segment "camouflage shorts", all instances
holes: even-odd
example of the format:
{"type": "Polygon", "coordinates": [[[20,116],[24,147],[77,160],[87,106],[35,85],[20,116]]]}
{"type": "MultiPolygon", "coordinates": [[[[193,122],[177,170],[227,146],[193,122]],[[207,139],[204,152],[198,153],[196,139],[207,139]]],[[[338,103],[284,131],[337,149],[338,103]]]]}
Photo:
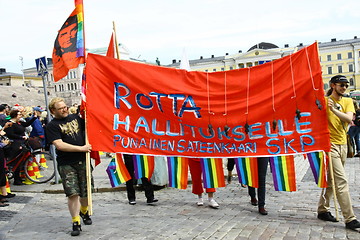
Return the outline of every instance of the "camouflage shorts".
{"type": "MultiPolygon", "coordinates": [[[[77,195],[83,198],[87,197],[87,191],[86,170],[86,166],[85,162],[81,161],[78,163],[68,165],[58,166],[58,170],[61,178],[64,190],[65,193],[67,197],[77,195]]],[[[93,177],[91,177],[92,189],[94,188],[93,177]]],[[[91,166],[91,170],[92,172],[92,168],[91,166]]]]}

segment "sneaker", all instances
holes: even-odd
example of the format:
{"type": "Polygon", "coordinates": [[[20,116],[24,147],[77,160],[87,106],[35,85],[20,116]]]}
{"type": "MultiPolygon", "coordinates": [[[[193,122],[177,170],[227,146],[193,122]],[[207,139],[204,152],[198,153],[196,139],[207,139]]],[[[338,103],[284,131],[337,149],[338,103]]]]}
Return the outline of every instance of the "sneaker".
{"type": "Polygon", "coordinates": [[[0,207],[5,207],[9,206],[9,204],[1,202],[0,205],[0,207]]]}
{"type": "Polygon", "coordinates": [[[359,221],[355,219],[356,220],[352,220],[352,221],[345,224],[347,229],[356,230],[358,230],[360,227],[360,223],[359,221]]]}
{"type": "Polygon", "coordinates": [[[80,214],[81,219],[82,218],[85,225],[91,225],[92,223],[92,221],[89,215],[88,210],[84,215],[80,210],[79,216],[80,214]]]}
{"type": "Polygon", "coordinates": [[[204,205],[203,198],[199,198],[197,204],[197,206],[203,206],[204,205]]]}
{"type": "Polygon", "coordinates": [[[267,210],[263,207],[259,207],[259,208],[258,212],[262,215],[268,215],[268,214],[267,210]]]}
{"type": "Polygon", "coordinates": [[[79,222],[73,222],[71,236],[76,236],[80,235],[80,231],[82,231],[81,228],[81,224],[80,226],[79,222]]]}
{"type": "Polygon", "coordinates": [[[152,199],[147,199],[147,204],[151,204],[159,201],[157,200],[159,199],[154,198],[152,199]]]}
{"type": "Polygon", "coordinates": [[[333,216],[332,215],[330,212],[324,212],[322,213],[318,213],[318,214],[317,218],[324,221],[337,222],[339,221],[333,216]]]}
{"type": "Polygon", "coordinates": [[[136,203],[136,201],[134,200],[129,200],[129,204],[131,205],[135,205],[136,203]]]}
{"type": "Polygon", "coordinates": [[[219,204],[213,199],[209,201],[209,206],[216,209],[219,208],[219,204]]]}
{"type": "Polygon", "coordinates": [[[258,205],[258,202],[256,198],[251,198],[251,205],[256,206],[258,205]]]}

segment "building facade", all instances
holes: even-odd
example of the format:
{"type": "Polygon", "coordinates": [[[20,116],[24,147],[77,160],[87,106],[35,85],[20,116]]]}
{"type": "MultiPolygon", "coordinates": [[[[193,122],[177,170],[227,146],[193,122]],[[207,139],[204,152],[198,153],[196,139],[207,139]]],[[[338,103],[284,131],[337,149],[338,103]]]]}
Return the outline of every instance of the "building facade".
{"type": "MultiPolygon", "coordinates": [[[[350,86],[347,91],[350,92],[360,90],[360,71],[359,67],[360,41],[356,36],[352,39],[344,40],[338,40],[332,38],[330,42],[318,43],[320,62],[322,69],[322,75],[324,83],[324,89],[329,89],[329,84],[328,83],[331,77],[338,74],[344,75],[350,80],[350,86]]],[[[262,42],[253,46],[246,52],[239,51],[239,52],[235,54],[216,57],[213,55],[209,58],[203,58],[202,56],[198,59],[189,61],[190,66],[192,71],[200,71],[211,72],[237,69],[254,66],[275,60],[293,53],[305,46],[301,43],[295,47],[289,47],[286,43],[282,49],[274,44],[262,42]]],[[[180,61],[173,60],[173,63],[167,66],[169,67],[180,68],[180,61]]]]}

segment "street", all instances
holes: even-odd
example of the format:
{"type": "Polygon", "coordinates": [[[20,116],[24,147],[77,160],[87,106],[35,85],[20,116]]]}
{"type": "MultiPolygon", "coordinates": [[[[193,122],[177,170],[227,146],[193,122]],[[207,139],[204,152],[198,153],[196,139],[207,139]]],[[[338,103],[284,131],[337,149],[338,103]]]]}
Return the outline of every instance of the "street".
{"type": "MultiPolygon", "coordinates": [[[[268,170],[267,181],[266,207],[270,214],[264,217],[257,212],[257,207],[252,206],[246,188],[242,188],[236,179],[224,188],[218,188],[214,197],[220,205],[220,209],[213,209],[207,206],[206,200],[203,207],[196,206],[197,197],[191,193],[191,185],[185,190],[169,188],[164,188],[155,192],[155,197],[160,200],[155,206],[146,205],[144,192],[137,192],[137,204],[132,206],[127,203],[126,191],[100,191],[93,194],[93,225],[89,226],[82,225],[82,231],[78,239],[208,239],[360,239],[359,233],[346,229],[340,212],[340,222],[336,223],[322,221],[317,219],[316,209],[321,190],[314,182],[312,174],[307,162],[300,162],[296,161],[297,181],[297,192],[278,192],[274,191],[270,170],[268,170]]],[[[16,192],[17,196],[10,200],[10,206],[0,210],[0,239],[70,239],[71,220],[67,207],[67,202],[64,194],[51,194],[40,191],[31,192],[27,191],[21,192],[16,192]]],[[[355,214],[360,217],[360,205],[359,192],[356,184],[360,180],[356,173],[360,165],[358,157],[347,160],[346,167],[355,214]]],[[[35,188],[42,185],[30,185],[35,188]]],[[[335,211],[333,207],[332,212],[335,217],[335,211]]],[[[95,170],[94,175],[96,184],[96,174],[95,170]]]]}

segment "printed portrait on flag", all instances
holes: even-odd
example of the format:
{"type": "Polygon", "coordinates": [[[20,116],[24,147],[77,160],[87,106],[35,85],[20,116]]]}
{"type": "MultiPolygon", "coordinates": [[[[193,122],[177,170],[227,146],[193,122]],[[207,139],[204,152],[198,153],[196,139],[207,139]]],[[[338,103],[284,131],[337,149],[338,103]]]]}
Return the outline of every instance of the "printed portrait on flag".
{"type": "Polygon", "coordinates": [[[76,51],[77,31],[77,17],[78,16],[74,15],[68,18],[60,30],[58,34],[58,37],[55,42],[54,46],[54,50],[56,54],[56,56],[62,57],[64,54],[71,53],[76,51]]]}
{"type": "Polygon", "coordinates": [[[83,30],[82,32],[83,25],[82,21],[81,8],[76,8],[70,15],[60,29],[54,43],[52,58],[54,69],[53,67],[54,80],[55,82],[66,76],[69,70],[77,67],[79,64],[84,63],[84,54],[79,54],[79,50],[83,51],[83,30]]]}

